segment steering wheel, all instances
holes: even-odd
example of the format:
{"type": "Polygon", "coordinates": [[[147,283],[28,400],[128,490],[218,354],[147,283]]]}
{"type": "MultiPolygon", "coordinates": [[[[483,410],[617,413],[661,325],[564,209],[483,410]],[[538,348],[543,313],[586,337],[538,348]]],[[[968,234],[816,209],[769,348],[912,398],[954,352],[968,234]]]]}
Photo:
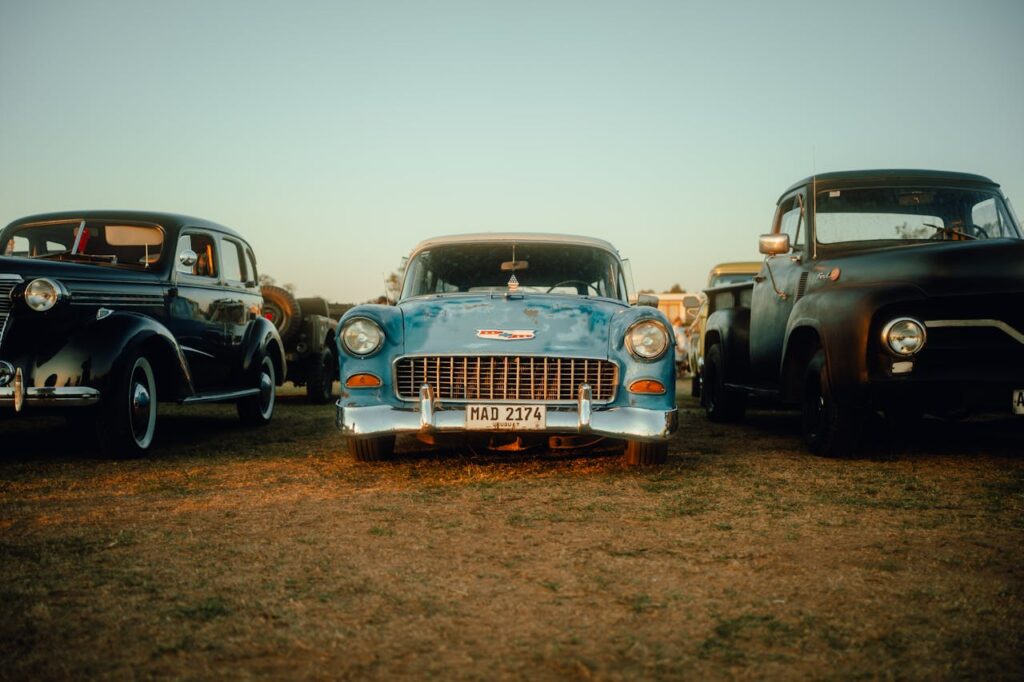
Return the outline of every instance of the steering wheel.
{"type": "Polygon", "coordinates": [[[572,284],[583,285],[586,290],[593,289],[594,293],[600,296],[600,292],[593,284],[580,280],[564,280],[551,286],[545,293],[551,293],[555,288],[572,284]]]}
{"type": "Polygon", "coordinates": [[[963,226],[973,229],[976,234],[980,234],[985,239],[990,239],[989,235],[985,229],[979,225],[971,223],[967,223],[963,226]]]}

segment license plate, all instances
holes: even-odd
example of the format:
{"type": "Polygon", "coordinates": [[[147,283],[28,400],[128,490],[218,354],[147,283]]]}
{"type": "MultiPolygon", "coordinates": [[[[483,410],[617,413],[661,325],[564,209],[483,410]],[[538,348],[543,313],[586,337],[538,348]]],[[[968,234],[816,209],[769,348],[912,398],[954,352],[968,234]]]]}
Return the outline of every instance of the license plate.
{"type": "Polygon", "coordinates": [[[1013,391],[1013,414],[1024,415],[1024,389],[1017,389],[1013,391]]]}
{"type": "Polygon", "coordinates": [[[543,430],[546,425],[546,405],[486,404],[467,405],[466,412],[466,428],[470,430],[489,430],[510,431],[543,430]]]}

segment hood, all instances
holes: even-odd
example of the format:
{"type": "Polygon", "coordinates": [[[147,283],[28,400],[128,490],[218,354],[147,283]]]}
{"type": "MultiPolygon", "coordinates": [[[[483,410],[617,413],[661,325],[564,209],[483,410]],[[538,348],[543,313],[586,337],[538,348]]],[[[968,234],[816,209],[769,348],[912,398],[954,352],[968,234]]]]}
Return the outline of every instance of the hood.
{"type": "Polygon", "coordinates": [[[904,283],[914,286],[929,296],[939,296],[1009,292],[1024,292],[1024,240],[1010,239],[994,239],[971,241],[949,241],[921,244],[914,244],[852,252],[823,258],[816,267],[826,273],[835,267],[840,268],[839,285],[877,284],[882,283],[904,283]]]}
{"type": "Polygon", "coordinates": [[[502,295],[445,295],[412,299],[399,303],[403,316],[406,353],[413,354],[465,353],[470,354],[547,354],[568,356],[606,358],[609,352],[609,327],[616,314],[631,309],[626,304],[604,299],[537,294],[523,294],[506,297],[502,295]],[[501,339],[512,335],[499,333],[525,331],[521,338],[501,339]],[[492,332],[491,337],[483,338],[477,333],[482,330],[492,332]]]}
{"type": "Polygon", "coordinates": [[[0,274],[19,274],[26,282],[43,276],[61,281],[109,281],[156,282],[162,279],[161,273],[154,269],[146,270],[122,269],[101,265],[7,256],[0,256],[0,274]]]}

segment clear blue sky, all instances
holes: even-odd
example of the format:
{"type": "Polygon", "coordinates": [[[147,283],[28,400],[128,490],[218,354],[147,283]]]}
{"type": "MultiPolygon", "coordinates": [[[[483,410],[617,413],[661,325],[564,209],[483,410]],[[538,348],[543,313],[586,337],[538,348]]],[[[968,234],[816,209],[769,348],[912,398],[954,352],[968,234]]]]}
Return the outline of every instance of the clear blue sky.
{"type": "Polygon", "coordinates": [[[959,2],[524,2],[303,2],[3,0],[0,4],[0,221],[42,211],[81,208],[144,208],[200,215],[232,226],[250,237],[264,272],[297,286],[299,293],[355,302],[379,295],[382,277],[422,238],[452,232],[510,230],[570,232],[607,238],[633,260],[637,286],[663,289],[676,282],[695,290],[715,262],[756,258],[756,237],[768,228],[776,197],[789,183],[818,171],[874,167],[923,167],[977,172],[996,179],[1024,214],[1024,1],[959,2]]]}

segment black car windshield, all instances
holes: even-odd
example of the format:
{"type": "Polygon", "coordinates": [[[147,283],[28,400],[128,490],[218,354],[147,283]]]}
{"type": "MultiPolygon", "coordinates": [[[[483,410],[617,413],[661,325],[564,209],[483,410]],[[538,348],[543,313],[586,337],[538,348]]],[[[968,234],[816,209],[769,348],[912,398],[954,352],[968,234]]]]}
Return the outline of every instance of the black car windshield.
{"type": "Polygon", "coordinates": [[[618,259],[607,250],[585,245],[522,242],[518,243],[457,244],[441,245],[417,253],[407,266],[402,298],[433,294],[460,293],[547,293],[569,295],[589,295],[625,300],[625,287],[618,259]]]}
{"type": "Polygon", "coordinates": [[[108,266],[144,269],[151,267],[160,260],[163,251],[164,233],[158,226],[146,224],[127,224],[115,221],[85,220],[23,224],[5,233],[2,255],[89,263],[108,266]]]}
{"type": "Polygon", "coordinates": [[[1021,238],[1020,230],[1002,197],[998,193],[980,189],[945,187],[874,187],[826,190],[818,193],[814,209],[816,240],[822,244],[873,241],[901,241],[966,240],[1008,238],[1021,238]]]}

